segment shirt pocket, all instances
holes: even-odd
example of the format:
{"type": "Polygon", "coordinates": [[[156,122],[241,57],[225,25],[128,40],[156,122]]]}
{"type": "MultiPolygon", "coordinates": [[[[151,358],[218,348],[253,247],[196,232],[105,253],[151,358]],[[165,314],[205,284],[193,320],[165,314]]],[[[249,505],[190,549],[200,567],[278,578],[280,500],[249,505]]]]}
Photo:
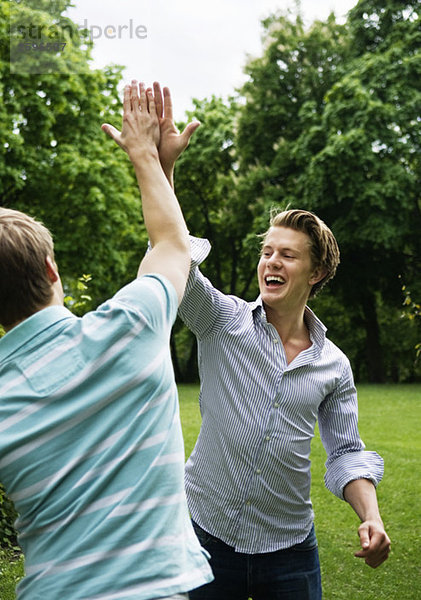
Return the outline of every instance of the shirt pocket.
{"type": "Polygon", "coordinates": [[[36,393],[44,396],[52,394],[62,387],[79,373],[81,372],[84,366],[84,361],[79,351],[76,347],[67,348],[59,347],[52,347],[49,345],[44,348],[38,350],[18,362],[17,366],[25,379],[28,386],[36,393]]]}

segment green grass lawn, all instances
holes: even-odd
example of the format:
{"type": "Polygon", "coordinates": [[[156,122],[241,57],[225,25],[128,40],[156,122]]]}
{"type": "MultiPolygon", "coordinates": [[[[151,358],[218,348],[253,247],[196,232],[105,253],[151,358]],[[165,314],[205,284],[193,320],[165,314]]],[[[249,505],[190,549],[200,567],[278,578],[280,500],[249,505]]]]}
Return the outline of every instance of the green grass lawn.
{"type": "MultiPolygon", "coordinates": [[[[360,521],[349,505],[334,496],[325,489],[323,480],[326,455],[317,431],[312,444],[312,500],[314,505],[316,530],[318,538],[325,600],[415,600],[421,597],[421,570],[420,489],[418,469],[421,442],[419,429],[421,401],[421,385],[359,385],[358,389],[359,395],[359,430],[368,450],[376,450],[385,460],[385,476],[378,488],[378,496],[381,513],[389,536],[392,541],[392,551],[387,561],[377,569],[373,570],[352,554],[359,549],[358,526],[360,521]]],[[[179,386],[181,413],[185,441],[186,455],[190,455],[200,424],[200,417],[197,400],[198,386],[179,386]]]]}
{"type": "MultiPolygon", "coordinates": [[[[385,459],[385,476],[378,489],[378,498],[383,519],[392,542],[392,551],[388,561],[374,571],[352,555],[358,548],[358,518],[347,504],[339,500],[324,488],[323,482],[325,453],[317,433],[312,445],[312,498],[316,516],[316,530],[318,536],[325,600],[416,600],[421,595],[420,522],[420,486],[417,466],[420,454],[419,418],[421,401],[421,385],[359,385],[358,385],[360,413],[360,432],[368,450],[377,450],[385,459]]],[[[192,450],[200,425],[200,415],[198,405],[198,385],[179,385],[182,424],[187,457],[192,450]]],[[[22,561],[11,561],[0,553],[0,600],[14,600],[14,587],[22,572],[22,561]]]]}

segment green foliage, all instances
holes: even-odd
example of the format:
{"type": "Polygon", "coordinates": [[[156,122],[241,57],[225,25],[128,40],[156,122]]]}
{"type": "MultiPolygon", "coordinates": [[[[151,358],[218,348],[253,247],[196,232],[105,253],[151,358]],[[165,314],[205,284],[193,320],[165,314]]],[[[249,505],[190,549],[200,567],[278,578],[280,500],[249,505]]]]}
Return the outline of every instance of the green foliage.
{"type": "Polygon", "coordinates": [[[13,525],[17,516],[14,506],[11,500],[8,498],[2,485],[0,483],[0,552],[1,548],[15,551],[19,551],[17,540],[17,535],[13,525]]]}
{"type": "Polygon", "coordinates": [[[84,274],[71,286],[69,286],[68,292],[64,298],[64,305],[75,314],[81,316],[91,307],[92,299],[88,292],[89,284],[93,278],[88,274],[84,274]]]}
{"type": "MultiPolygon", "coordinates": [[[[415,11],[416,2],[387,3],[361,1],[343,26],[336,23],[334,16],[305,28],[300,17],[294,19],[278,13],[264,20],[263,55],[250,61],[244,69],[249,79],[240,91],[242,98],[226,103],[216,98],[195,102],[194,115],[203,123],[178,164],[176,174],[177,192],[192,233],[210,239],[214,248],[202,268],[217,288],[252,300],[258,292],[255,274],[258,249],[257,234],[266,230],[270,208],[290,206],[313,210],[330,225],[341,247],[341,264],[336,277],[315,304],[328,325],[330,336],[349,354],[357,379],[376,381],[410,381],[421,375],[411,359],[414,328],[403,326],[400,318],[401,286],[399,278],[403,272],[411,288],[421,268],[421,207],[419,198],[421,122],[419,118],[421,61],[419,16],[415,11]]],[[[187,380],[187,374],[195,373],[195,342],[176,325],[173,352],[180,380],[187,380]]]]}
{"type": "Polygon", "coordinates": [[[327,321],[332,337],[344,341],[346,346],[359,345],[363,331],[363,355],[357,361],[367,364],[364,375],[368,380],[381,381],[392,376],[403,377],[404,368],[391,375],[386,352],[406,347],[406,330],[396,327],[394,344],[387,344],[382,315],[386,313],[399,321],[400,285],[399,276],[403,273],[411,286],[418,276],[421,263],[421,207],[419,198],[421,122],[418,115],[421,102],[421,44],[420,15],[415,11],[419,2],[387,3],[365,0],[351,11],[346,25],[337,25],[332,15],[325,23],[316,22],[306,31],[300,18],[292,22],[288,17],[276,15],[266,20],[263,55],[249,63],[246,68],[249,79],[242,90],[247,102],[241,107],[236,148],[249,207],[253,204],[254,230],[261,230],[262,214],[267,214],[273,204],[286,204],[314,211],[326,221],[335,233],[341,249],[341,264],[336,277],[330,286],[338,302],[345,304],[351,324],[350,338],[345,341],[339,320],[329,317],[327,321]]]}
{"type": "MultiPolygon", "coordinates": [[[[407,285],[402,285],[402,292],[404,296],[402,317],[408,320],[411,324],[413,329],[417,329],[417,335],[420,336],[421,334],[419,327],[421,324],[421,304],[420,304],[413,300],[411,292],[406,286],[407,285]]],[[[421,342],[417,341],[414,346],[416,354],[416,362],[417,364],[421,357],[421,342]]]]}
{"type": "Polygon", "coordinates": [[[0,135],[2,142],[0,149],[0,191],[2,205],[27,212],[42,220],[54,235],[57,261],[65,284],[76,280],[80,273],[93,273],[91,292],[95,304],[112,294],[120,287],[135,276],[138,258],[146,244],[144,228],[140,227],[140,199],[131,165],[122,151],[100,129],[102,122],[110,122],[121,127],[121,104],[117,87],[121,79],[121,66],[97,70],[91,69],[89,40],[71,21],[61,16],[69,2],[30,1],[25,3],[0,0],[0,135]],[[25,67],[12,74],[9,62],[9,23],[26,23],[53,28],[69,42],[58,63],[45,73],[25,72],[25,67]]]}

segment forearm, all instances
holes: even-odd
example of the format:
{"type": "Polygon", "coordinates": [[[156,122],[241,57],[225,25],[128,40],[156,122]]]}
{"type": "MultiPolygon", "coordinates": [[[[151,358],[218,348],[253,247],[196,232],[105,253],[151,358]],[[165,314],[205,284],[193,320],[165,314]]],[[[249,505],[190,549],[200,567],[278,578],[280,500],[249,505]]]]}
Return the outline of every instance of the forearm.
{"type": "Polygon", "coordinates": [[[160,165],[158,153],[152,151],[141,155],[132,155],[130,158],[134,167],[142,199],[142,207],[144,220],[152,247],[162,242],[173,244],[179,249],[189,251],[188,231],[179,204],[172,188],[160,165]]]}
{"type": "Polygon", "coordinates": [[[344,497],[362,521],[375,520],[379,520],[381,523],[381,518],[378,506],[375,486],[372,482],[366,479],[359,479],[349,482],[344,489],[344,497]]]}
{"type": "Polygon", "coordinates": [[[354,555],[365,560],[366,564],[373,568],[377,567],[387,559],[390,551],[390,540],[385,530],[380,514],[377,502],[376,491],[372,482],[366,479],[354,480],[347,484],[344,490],[344,497],[361,519],[361,523],[358,529],[361,547],[354,555]]]}

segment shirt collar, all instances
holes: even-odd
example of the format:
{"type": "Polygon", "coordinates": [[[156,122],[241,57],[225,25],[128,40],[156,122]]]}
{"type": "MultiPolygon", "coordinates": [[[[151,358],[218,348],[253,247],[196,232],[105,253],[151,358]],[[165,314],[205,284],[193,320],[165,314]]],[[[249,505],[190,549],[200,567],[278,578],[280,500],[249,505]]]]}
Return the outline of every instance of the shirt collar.
{"type": "MultiPolygon", "coordinates": [[[[305,321],[309,331],[311,341],[321,348],[325,342],[327,329],[321,321],[310,308],[306,305],[304,316],[305,321]]],[[[249,303],[250,308],[257,318],[260,318],[262,321],[267,322],[266,313],[264,309],[263,303],[260,295],[255,301],[249,303]]]]}
{"type": "Polygon", "coordinates": [[[63,306],[55,305],[46,308],[33,314],[6,333],[0,340],[0,363],[22,346],[29,342],[34,337],[41,333],[52,325],[64,319],[72,318],[76,318],[68,309],[63,306]]]}

